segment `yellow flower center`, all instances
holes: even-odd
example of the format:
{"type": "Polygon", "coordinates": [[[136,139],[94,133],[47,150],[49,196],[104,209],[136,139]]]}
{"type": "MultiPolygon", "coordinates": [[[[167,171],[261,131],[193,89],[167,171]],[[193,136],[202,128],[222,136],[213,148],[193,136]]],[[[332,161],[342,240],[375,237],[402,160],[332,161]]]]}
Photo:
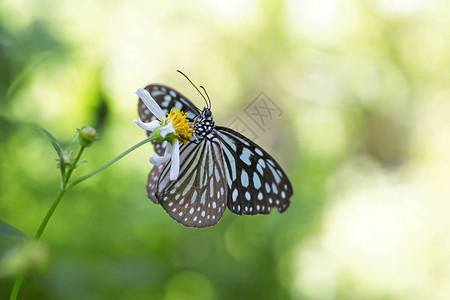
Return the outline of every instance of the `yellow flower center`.
{"type": "Polygon", "coordinates": [[[194,130],[189,126],[194,124],[192,123],[188,123],[188,119],[186,117],[188,114],[188,112],[184,113],[180,111],[177,109],[172,109],[168,115],[166,119],[168,121],[172,123],[172,125],[176,132],[179,141],[182,142],[186,143],[188,141],[187,140],[191,139],[194,132],[194,130]]]}

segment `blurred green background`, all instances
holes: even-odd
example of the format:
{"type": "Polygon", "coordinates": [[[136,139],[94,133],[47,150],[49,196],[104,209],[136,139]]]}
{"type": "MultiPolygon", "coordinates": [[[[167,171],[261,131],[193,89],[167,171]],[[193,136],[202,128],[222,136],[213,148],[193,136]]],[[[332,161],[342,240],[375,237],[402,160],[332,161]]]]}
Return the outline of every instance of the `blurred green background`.
{"type": "Polygon", "coordinates": [[[19,297],[28,299],[450,299],[450,10],[448,0],[351,0],[175,1],[1,0],[0,5],[0,219],[32,237],[60,186],[53,148],[35,127],[45,127],[67,146],[77,129],[87,124],[96,128],[102,137],[82,157],[89,161],[78,169],[73,178],[83,175],[144,138],[145,134],[131,121],[137,117],[136,89],[154,81],[174,87],[202,108],[202,99],[176,69],[184,70],[196,84],[205,85],[212,99],[216,123],[225,124],[236,115],[251,124],[242,111],[263,90],[284,112],[255,140],[277,159],[291,179],[295,192],[290,207],[283,215],[275,211],[269,216],[234,216],[228,211],[215,227],[204,229],[185,228],[170,218],[163,209],[147,200],[145,187],[152,147],[145,145],[102,173],[71,190],[61,202],[37,246],[24,248],[22,238],[0,238],[0,299],[8,298],[14,281],[14,272],[21,266],[29,267],[19,297]]]}

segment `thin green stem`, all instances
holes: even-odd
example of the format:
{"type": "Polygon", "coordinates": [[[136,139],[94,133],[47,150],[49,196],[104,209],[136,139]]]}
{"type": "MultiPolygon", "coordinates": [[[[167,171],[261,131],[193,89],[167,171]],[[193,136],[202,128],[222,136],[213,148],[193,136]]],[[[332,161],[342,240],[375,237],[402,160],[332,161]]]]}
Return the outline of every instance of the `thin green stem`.
{"type": "Polygon", "coordinates": [[[77,164],[85,148],[84,146],[81,146],[76,158],[75,159],[72,163],[71,167],[68,172],[67,172],[65,177],[63,181],[63,187],[66,187],[71,175],[73,171],[77,166],[77,164]]]}
{"type": "Polygon", "coordinates": [[[10,300],[15,300],[17,297],[21,284],[23,280],[24,274],[23,270],[17,277],[16,281],[15,281],[13,289],[10,296],[10,300]]]}
{"type": "MultiPolygon", "coordinates": [[[[85,147],[81,147],[75,159],[72,164],[70,170],[66,174],[62,181],[60,190],[58,192],[51,206],[47,212],[38,229],[34,237],[34,241],[38,241],[46,227],[47,224],[50,219],[63,196],[67,190],[66,186],[69,180],[73,170],[78,162],[85,147]]],[[[12,291],[11,293],[10,300],[14,300],[16,299],[22,283],[24,276],[25,272],[23,270],[17,277],[12,291]]]]}
{"type": "Polygon", "coordinates": [[[35,235],[34,240],[37,241],[39,240],[48,222],[59,203],[66,191],[67,191],[66,188],[62,187],[59,191],[55,199],[45,216],[41,223],[39,228],[35,235]]]}
{"type": "MultiPolygon", "coordinates": [[[[80,149],[68,172],[66,174],[62,181],[61,187],[57,194],[55,199],[41,223],[38,230],[35,235],[34,241],[38,241],[46,227],[48,222],[53,214],[60,201],[68,189],[98,173],[108,167],[139,147],[155,139],[154,137],[148,137],[125,151],[119,155],[103,165],[89,173],[81,177],[70,183],[69,182],[71,175],[73,171],[76,167],[79,160],[85,148],[86,147],[80,147],[80,149]]],[[[24,277],[24,271],[17,276],[13,289],[11,293],[10,300],[16,300],[22,282],[24,277]]]]}
{"type": "Polygon", "coordinates": [[[98,173],[113,164],[119,160],[123,157],[139,147],[155,139],[154,137],[148,137],[125,151],[116,157],[96,169],[85,175],[75,180],[68,184],[67,189],[69,189],[87,179],[98,173]]]}
{"type": "MultiPolygon", "coordinates": [[[[40,238],[48,222],[59,203],[66,191],[66,188],[62,187],[59,191],[54,201],[49,209],[46,214],[40,225],[38,230],[35,235],[34,240],[34,241],[38,241],[40,238]]],[[[15,300],[17,297],[24,275],[24,271],[22,271],[18,276],[16,279],[10,298],[10,300],[15,300]]]]}

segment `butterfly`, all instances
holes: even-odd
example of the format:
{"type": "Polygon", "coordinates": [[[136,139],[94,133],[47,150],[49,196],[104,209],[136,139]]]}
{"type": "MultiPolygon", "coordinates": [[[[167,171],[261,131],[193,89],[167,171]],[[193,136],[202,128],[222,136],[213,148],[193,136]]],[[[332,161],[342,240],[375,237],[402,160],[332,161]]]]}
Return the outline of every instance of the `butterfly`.
{"type": "MultiPolygon", "coordinates": [[[[283,212],[288,208],[293,191],[291,183],[285,173],[275,160],[269,154],[256,144],[241,134],[229,128],[215,125],[212,115],[210,99],[203,86],[209,102],[195,86],[205,100],[206,106],[201,110],[180,93],[169,87],[157,84],[151,84],[145,88],[155,100],[166,114],[172,109],[176,108],[184,112],[188,112],[187,117],[193,124],[195,134],[190,140],[180,146],[180,169],[178,178],[173,181],[169,180],[170,167],[171,161],[153,167],[148,176],[147,190],[148,196],[153,202],[162,206],[173,219],[188,227],[206,227],[214,225],[221,219],[227,207],[233,213],[237,215],[246,215],[269,214],[272,208],[276,207],[279,212],[283,212]]],[[[147,108],[140,98],[137,109],[142,122],[150,122],[157,119],[147,108]]],[[[164,155],[165,144],[152,141],[157,155],[164,155]]]]}

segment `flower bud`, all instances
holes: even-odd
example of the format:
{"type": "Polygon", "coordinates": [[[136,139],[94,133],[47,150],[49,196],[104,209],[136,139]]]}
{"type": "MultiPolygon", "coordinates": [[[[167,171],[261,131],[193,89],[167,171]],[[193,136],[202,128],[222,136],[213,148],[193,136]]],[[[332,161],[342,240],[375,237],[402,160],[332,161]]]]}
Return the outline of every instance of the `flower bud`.
{"type": "Polygon", "coordinates": [[[85,126],[79,130],[79,141],[82,147],[89,147],[96,139],[97,141],[97,134],[95,129],[91,127],[87,126],[85,126]]]}

